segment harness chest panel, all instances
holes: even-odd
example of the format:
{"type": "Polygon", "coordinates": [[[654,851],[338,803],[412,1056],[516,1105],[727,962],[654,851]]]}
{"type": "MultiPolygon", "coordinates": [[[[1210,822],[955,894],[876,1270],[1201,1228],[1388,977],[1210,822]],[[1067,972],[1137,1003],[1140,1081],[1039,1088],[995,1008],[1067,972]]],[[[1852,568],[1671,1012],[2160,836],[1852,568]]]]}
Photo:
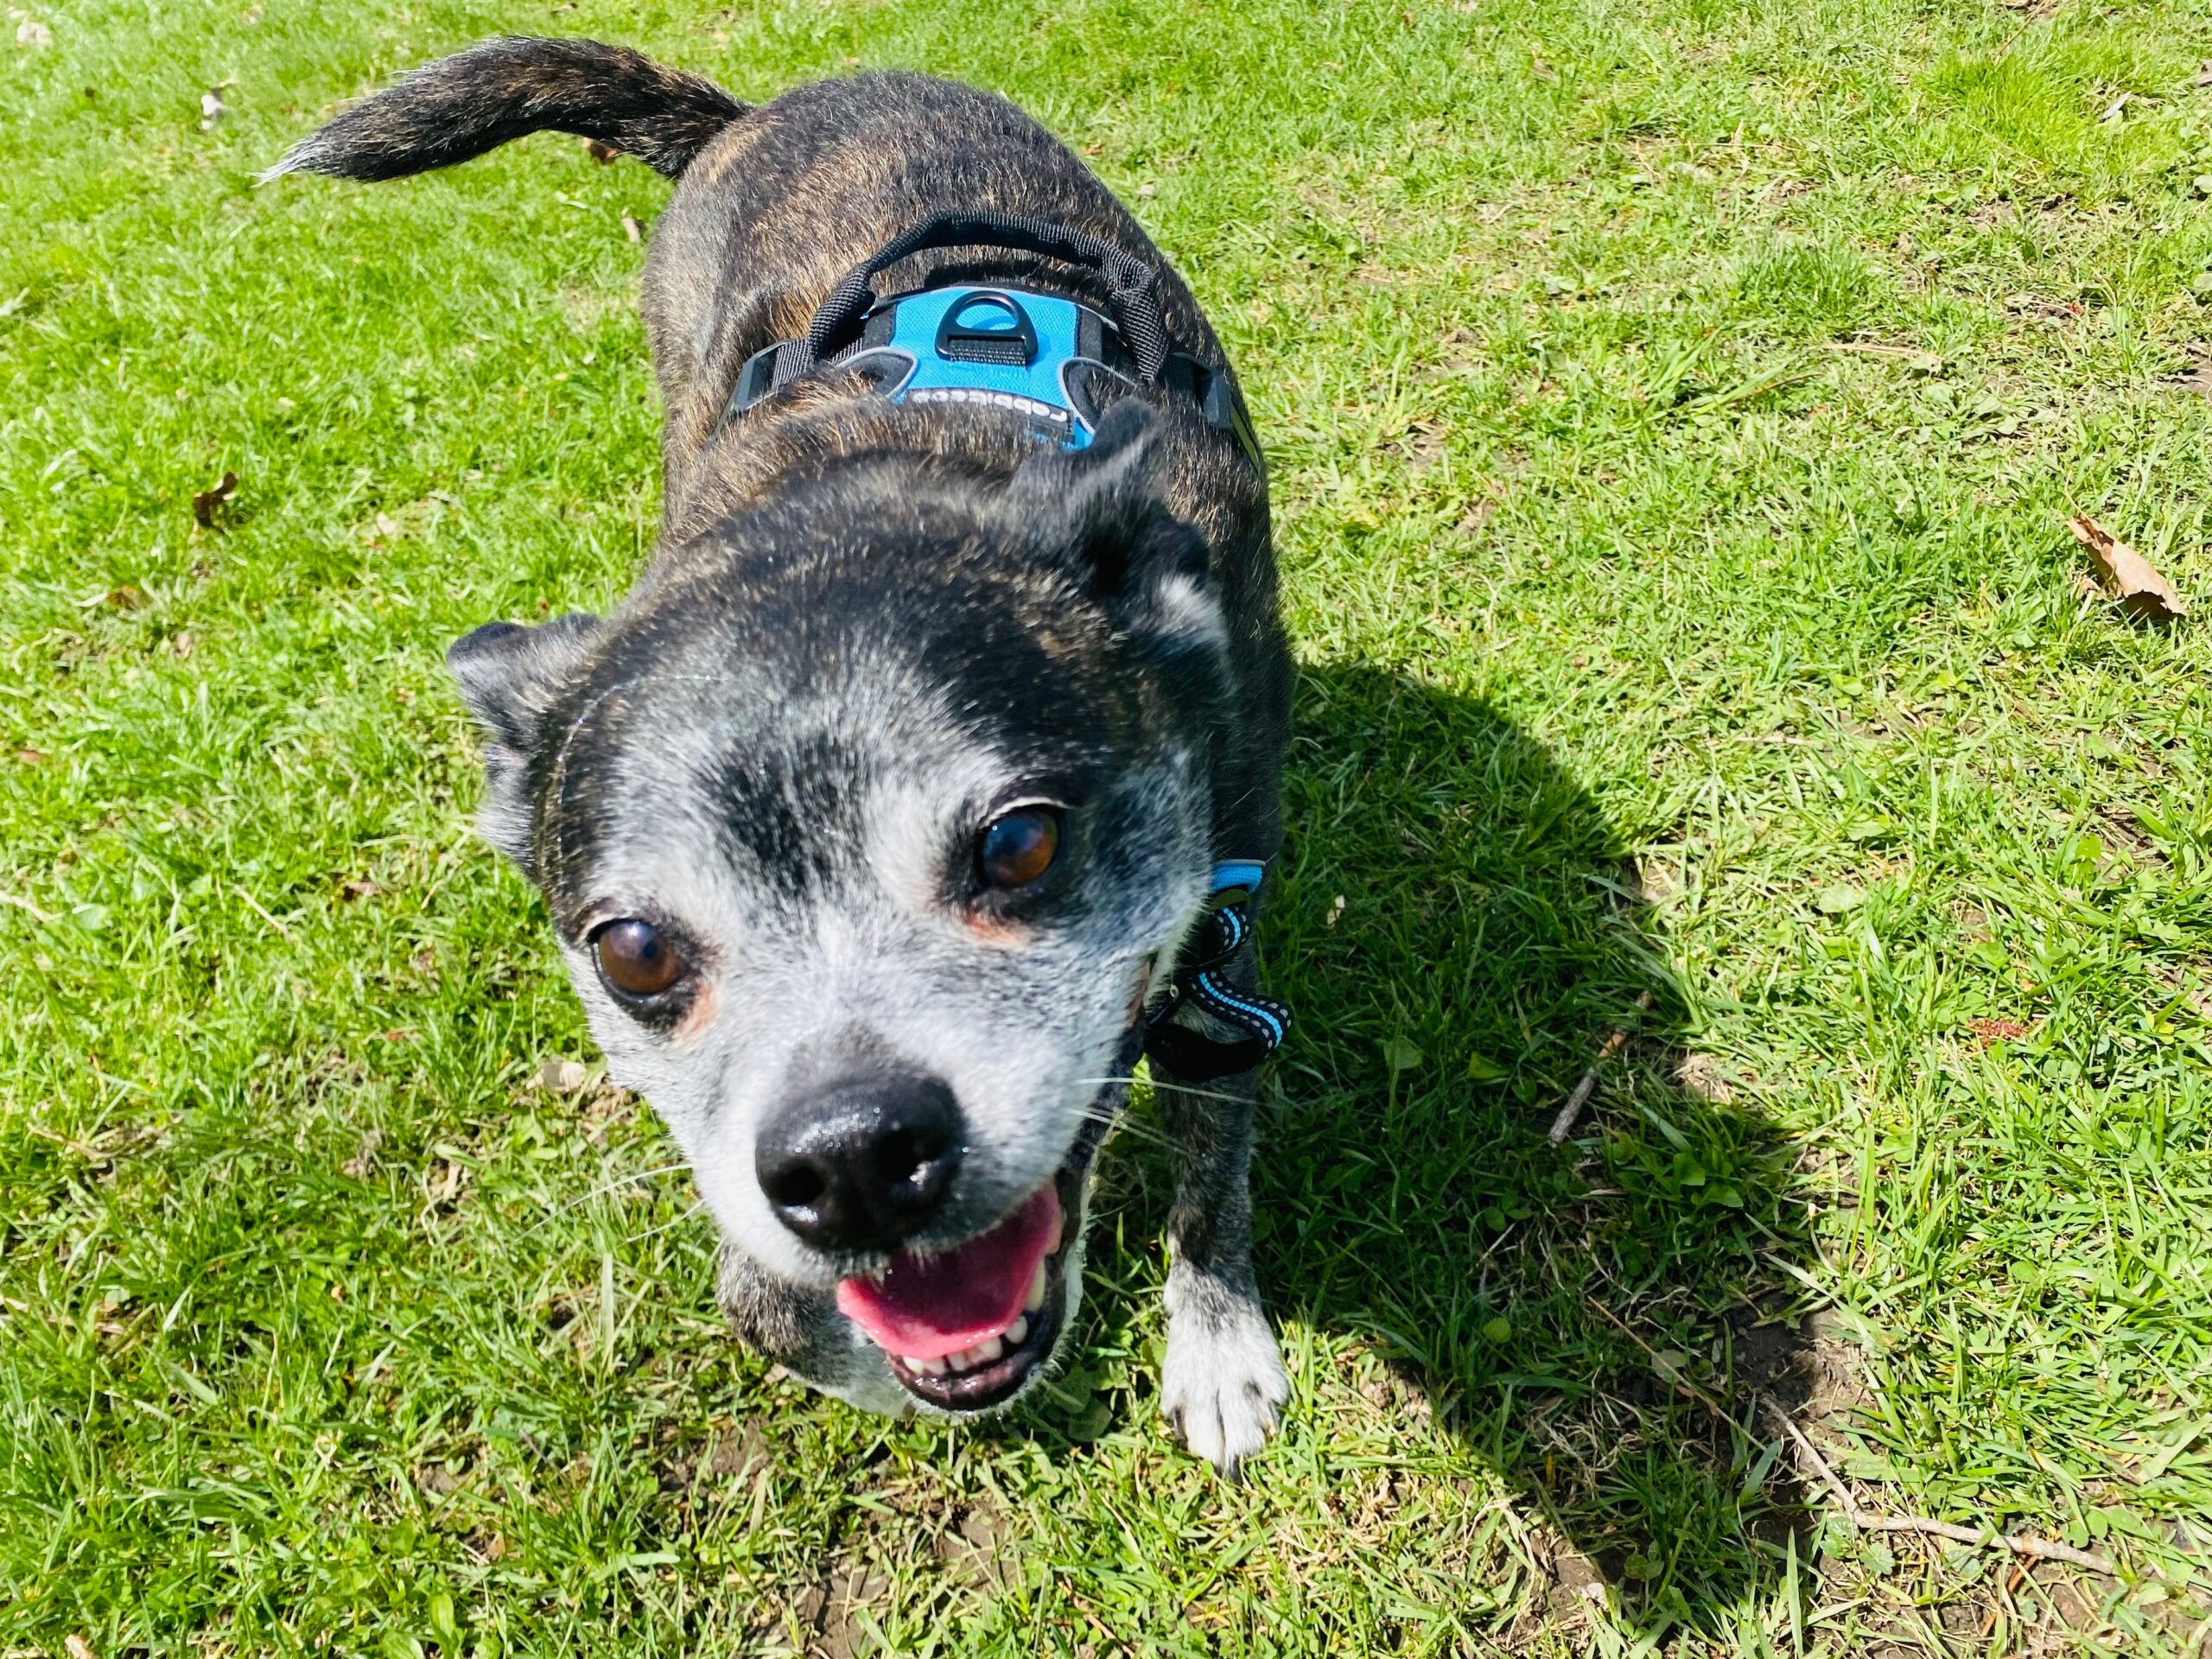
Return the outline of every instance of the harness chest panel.
{"type": "Polygon", "coordinates": [[[1037,425],[1041,435],[1071,448],[1088,447],[1095,427],[1103,377],[1127,385],[1128,380],[1103,359],[1111,325],[1071,300],[1027,290],[957,286],[905,296],[872,315],[858,350],[837,360],[839,366],[874,375],[878,393],[895,402],[988,404],[1016,412],[1037,425]]]}
{"type": "Polygon", "coordinates": [[[1255,467],[1264,471],[1264,459],[1232,378],[1177,346],[1162,318],[1158,270],[1122,248],[1052,223],[985,213],[942,215],[913,226],[847,273],[817,309],[804,335],[770,345],[747,360],[721,418],[723,423],[785,385],[826,370],[860,372],[889,401],[981,405],[1014,413],[1040,438],[1071,449],[1089,447],[1103,408],[1129,391],[1155,387],[1192,400],[1210,426],[1235,442],[1255,467]],[[950,246],[1001,247],[1040,254],[1095,271],[1111,291],[1104,310],[1060,295],[1016,286],[950,283],[879,300],[872,287],[874,276],[918,251],[950,246]]]}

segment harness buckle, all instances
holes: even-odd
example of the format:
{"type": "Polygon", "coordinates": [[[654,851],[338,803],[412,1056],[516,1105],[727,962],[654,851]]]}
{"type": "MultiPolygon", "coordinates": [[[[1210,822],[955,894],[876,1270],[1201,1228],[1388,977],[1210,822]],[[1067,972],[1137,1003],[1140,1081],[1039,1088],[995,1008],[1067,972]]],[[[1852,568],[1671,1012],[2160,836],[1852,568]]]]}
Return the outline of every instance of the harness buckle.
{"type": "Polygon", "coordinates": [[[1028,314],[1011,295],[995,289],[973,289],[945,308],[935,334],[934,349],[945,360],[1027,367],[1036,360],[1039,350],[1039,334],[1028,314]],[[979,325],[969,320],[979,309],[995,320],[979,325]]]}

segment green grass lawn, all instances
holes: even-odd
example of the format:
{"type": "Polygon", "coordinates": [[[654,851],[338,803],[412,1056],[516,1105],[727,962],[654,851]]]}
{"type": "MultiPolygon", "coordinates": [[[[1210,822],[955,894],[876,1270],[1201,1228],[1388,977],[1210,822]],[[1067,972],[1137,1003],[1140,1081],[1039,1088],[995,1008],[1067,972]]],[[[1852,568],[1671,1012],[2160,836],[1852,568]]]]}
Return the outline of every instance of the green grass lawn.
{"type": "Polygon", "coordinates": [[[67,2],[10,13],[0,44],[0,1653],[29,1654],[1306,1654],[2182,1655],[2212,1615],[2212,707],[2202,627],[2133,625],[2089,591],[2064,518],[2089,512],[2212,604],[2212,6],[1941,0],[756,0],[742,5],[67,2]],[[926,67],[1009,92],[1090,156],[1189,276],[1238,360],[1269,453],[1301,691],[1269,976],[1303,1017],[1269,1081],[1259,1163],[1260,1270],[1298,1389],[1283,1436],[1234,1488],[1179,1451],[1155,1412],[1166,1166],[1142,1118],[1106,1158],[1077,1368],[1026,1418],[976,1433],[868,1419],[785,1382],[721,1332],[709,1228],[664,1133],[634,1100],[537,1080],[547,1057],[594,1059],[534,898],[468,831],[479,778],[442,648],[480,620],[610,603],[654,536],[657,413],[632,294],[664,183],[549,134],[451,174],[377,188],[252,178],[317,119],[405,66],[499,30],[594,34],[639,45],[752,97],[860,65],[926,67]],[[1762,1402],[1788,1408],[1870,1510],[2037,1533],[2112,1556],[2117,1578],[1846,1524],[1762,1402]],[[1543,1129],[1610,1033],[1632,1030],[1564,1147],[1543,1129]],[[201,527],[191,499],[231,470],[238,487],[201,527]]]}

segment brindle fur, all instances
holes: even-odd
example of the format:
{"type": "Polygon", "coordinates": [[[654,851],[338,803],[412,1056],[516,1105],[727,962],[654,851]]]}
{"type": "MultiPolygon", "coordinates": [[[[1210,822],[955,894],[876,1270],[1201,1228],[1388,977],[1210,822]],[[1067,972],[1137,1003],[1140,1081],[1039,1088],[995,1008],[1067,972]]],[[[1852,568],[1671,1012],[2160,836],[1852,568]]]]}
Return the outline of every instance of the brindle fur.
{"type": "MultiPolygon", "coordinates": [[[[1130,215],[1070,150],[1004,99],[915,73],[869,74],[804,86],[759,108],[625,50],[582,41],[491,41],[409,75],[302,142],[273,170],[382,179],[450,164],[539,127],[586,134],[678,179],[646,257],[641,304],[664,404],[663,531],[647,571],[613,616],[479,629],[451,653],[465,697],[487,734],[486,834],[541,886],[614,1074],[645,1091],[683,1141],[726,1235],[720,1298],[738,1332],[828,1389],[886,1410],[912,1403],[830,1295],[837,1274],[868,1264],[821,1260],[760,1227],[741,1179],[742,1127],[776,1079],[881,1047],[863,999],[792,1040],[766,1014],[788,970],[760,939],[811,940],[830,916],[918,958],[880,999],[974,1024],[979,1050],[1037,1027],[1039,1054],[1096,1069],[1112,988],[1054,1003],[1019,973],[1022,953],[1093,938],[1102,982],[1188,935],[1211,858],[1274,856],[1288,688],[1262,473],[1184,398],[1147,391],[1114,407],[1089,452],[1050,453],[991,412],[892,404],[827,373],[724,419],[741,366],[763,346],[795,335],[847,269],[932,214],[985,210],[1047,219],[1105,239],[1160,268],[1164,317],[1179,346],[1225,376],[1230,367],[1196,302],[1130,215]],[[1084,886],[1001,938],[956,948],[867,907],[855,839],[887,832],[856,807],[927,754],[958,767],[971,752],[1056,770],[1101,803],[1081,820],[1084,886]],[[725,973],[682,1018],[643,1029],[594,982],[582,936],[608,889],[625,880],[701,883],[760,924],[693,941],[725,973]]],[[[1252,1077],[1186,1090],[1161,1076],[1162,1118],[1177,1147],[1165,1407],[1195,1449],[1230,1471],[1271,1427],[1286,1389],[1249,1264],[1252,1077]]],[[[944,1243],[988,1227],[1066,1150],[1100,1078],[978,1129],[944,1243]]],[[[1084,272],[1021,253],[973,249],[923,252],[878,278],[880,294],[950,279],[1039,283],[1103,304],[1108,296],[1084,272]]],[[[1068,1249],[1071,1312],[1079,1279],[1079,1243],[1068,1249]]]]}

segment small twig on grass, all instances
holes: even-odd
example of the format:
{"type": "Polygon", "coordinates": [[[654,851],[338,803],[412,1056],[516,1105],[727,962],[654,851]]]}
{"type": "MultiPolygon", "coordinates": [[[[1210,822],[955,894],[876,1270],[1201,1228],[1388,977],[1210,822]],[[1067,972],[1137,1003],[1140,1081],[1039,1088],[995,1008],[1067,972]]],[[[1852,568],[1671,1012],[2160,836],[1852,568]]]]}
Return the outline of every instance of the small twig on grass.
{"type": "MultiPolygon", "coordinates": [[[[1600,1068],[1624,1047],[1630,1034],[1628,1027],[1616,1027],[1601,1046],[1594,1060],[1563,1103],[1548,1131],[1548,1143],[1555,1147],[1563,1144],[1595,1087],[1600,1068]]],[[[1639,1013],[1649,1009],[1654,997],[1649,989],[1639,995],[1636,1005],[1639,1013]]]]}
{"type": "Polygon", "coordinates": [[[31,915],[42,925],[53,925],[56,918],[29,900],[14,893],[0,891],[0,903],[21,908],[31,915]]]}
{"type": "Polygon", "coordinates": [[[242,887],[233,886],[232,891],[254,912],[287,939],[296,941],[292,930],[274,916],[257,901],[251,893],[242,887]]]}
{"type": "Polygon", "coordinates": [[[1847,1488],[1787,1412],[1769,1397],[1762,1401],[1770,1416],[1781,1427],[1834,1495],[1849,1523],[1859,1530],[1922,1533],[1976,1547],[2000,1546],[2021,1555],[2064,1561],[2111,1577],[2117,1577],[2117,1567],[2109,1558],[2052,1541],[2024,1535],[2008,1535],[1919,1516],[1870,1515],[1860,1509],[1847,1488]]]}

